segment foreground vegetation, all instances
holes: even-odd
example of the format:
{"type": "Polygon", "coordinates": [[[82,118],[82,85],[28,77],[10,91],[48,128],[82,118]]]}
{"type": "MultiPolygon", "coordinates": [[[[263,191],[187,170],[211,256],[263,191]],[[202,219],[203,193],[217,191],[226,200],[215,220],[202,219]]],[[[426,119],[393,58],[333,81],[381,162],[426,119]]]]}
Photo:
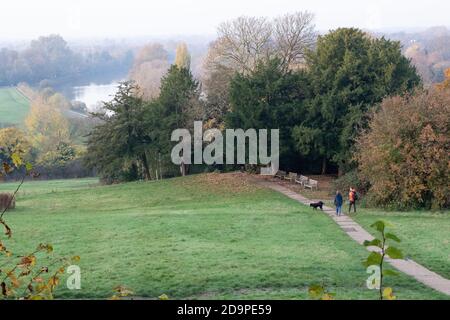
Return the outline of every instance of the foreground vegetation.
{"type": "MultiPolygon", "coordinates": [[[[315,283],[322,283],[342,299],[377,299],[377,293],[366,288],[367,275],[361,262],[367,255],[367,251],[349,238],[325,215],[315,213],[278,193],[251,185],[241,176],[211,174],[151,182],[139,182],[101,187],[94,179],[39,182],[27,182],[18,197],[17,209],[9,213],[8,220],[16,236],[6,242],[9,247],[18,252],[29,251],[38,242],[46,241],[53,244],[55,251],[62,255],[79,255],[82,274],[82,290],[69,292],[63,284],[55,293],[58,298],[104,298],[110,296],[114,287],[118,285],[129,286],[139,297],[156,297],[163,293],[173,298],[308,298],[307,287],[315,283]]],[[[400,299],[418,298],[435,299],[446,297],[403,275],[390,281],[400,299]]],[[[0,191],[11,191],[16,184],[0,184],[0,191]]]]}

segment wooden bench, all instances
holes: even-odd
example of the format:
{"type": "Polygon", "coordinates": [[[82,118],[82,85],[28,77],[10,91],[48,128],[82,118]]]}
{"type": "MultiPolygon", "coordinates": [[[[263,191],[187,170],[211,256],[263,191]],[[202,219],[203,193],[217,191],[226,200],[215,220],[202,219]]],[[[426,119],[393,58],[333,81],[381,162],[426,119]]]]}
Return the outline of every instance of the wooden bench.
{"type": "Polygon", "coordinates": [[[307,188],[311,189],[312,191],[315,187],[316,190],[318,190],[318,181],[311,179],[309,179],[307,183],[304,184],[304,187],[307,188]]]}
{"type": "Polygon", "coordinates": [[[295,179],[295,183],[297,183],[301,185],[302,186],[304,186],[307,182],[308,184],[309,179],[308,177],[301,175],[300,175],[295,179]]]}
{"type": "Polygon", "coordinates": [[[297,177],[297,173],[288,172],[290,173],[288,175],[283,178],[286,180],[288,180],[292,182],[295,182],[295,180],[297,177]]]}
{"type": "Polygon", "coordinates": [[[284,179],[284,177],[288,174],[284,171],[279,170],[275,175],[275,177],[282,179],[284,179]]]}

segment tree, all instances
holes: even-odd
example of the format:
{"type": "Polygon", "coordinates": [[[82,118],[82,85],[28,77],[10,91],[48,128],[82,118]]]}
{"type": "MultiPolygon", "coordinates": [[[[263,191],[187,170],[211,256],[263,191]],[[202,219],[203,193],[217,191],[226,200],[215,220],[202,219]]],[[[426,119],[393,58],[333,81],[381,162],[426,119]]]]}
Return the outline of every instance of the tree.
{"type": "MultiPolygon", "coordinates": [[[[146,115],[146,126],[151,137],[151,146],[158,155],[162,155],[164,162],[169,162],[172,144],[170,141],[172,131],[176,129],[192,129],[194,120],[202,120],[202,106],[199,100],[199,83],[194,79],[192,74],[189,69],[184,68],[180,68],[176,65],[172,65],[167,73],[163,78],[161,82],[161,91],[158,99],[148,104],[146,115]]],[[[187,165],[183,164],[179,168],[182,174],[187,173],[187,165]]]]}
{"type": "Polygon", "coordinates": [[[124,180],[135,180],[141,176],[146,179],[150,179],[150,171],[145,148],[148,138],[145,133],[146,131],[145,124],[142,120],[144,116],[144,105],[141,99],[136,96],[137,86],[131,81],[120,83],[117,93],[111,102],[104,103],[103,112],[94,114],[95,118],[99,119],[100,124],[96,126],[88,136],[88,145],[86,159],[86,163],[88,167],[97,169],[101,178],[109,182],[124,180]]]}
{"type": "Polygon", "coordinates": [[[177,47],[176,49],[175,64],[177,67],[181,69],[181,68],[190,69],[191,58],[186,44],[184,43],[180,43],[177,47]]]}
{"type": "Polygon", "coordinates": [[[68,120],[64,117],[63,112],[64,109],[68,108],[68,103],[60,94],[54,94],[46,95],[45,93],[39,95],[32,101],[29,115],[25,120],[25,125],[32,144],[35,150],[41,155],[53,150],[62,142],[70,142],[71,140],[68,120]]]}
{"type": "Polygon", "coordinates": [[[297,12],[279,17],[271,21],[265,18],[249,17],[242,17],[221,24],[218,29],[218,39],[211,44],[204,65],[203,83],[207,97],[207,112],[210,119],[214,119],[216,124],[221,124],[226,113],[230,111],[229,92],[229,83],[235,73],[248,74],[252,73],[261,61],[265,62],[278,57],[282,72],[298,69],[304,66],[306,52],[312,49],[316,39],[315,27],[313,23],[313,15],[307,12],[297,12]]]}
{"type": "Polygon", "coordinates": [[[414,95],[398,96],[384,99],[379,109],[372,117],[368,130],[357,139],[356,158],[361,179],[370,183],[368,194],[374,205],[395,207],[400,209],[421,207],[428,208],[442,208],[450,206],[450,193],[448,183],[450,179],[450,169],[448,159],[450,151],[450,91],[428,90],[430,91],[417,91],[414,95]]]}
{"type": "Polygon", "coordinates": [[[247,75],[237,73],[230,84],[230,92],[231,112],[228,113],[226,125],[230,128],[255,129],[280,129],[280,156],[283,166],[287,164],[294,165],[298,159],[298,155],[292,147],[292,128],[302,119],[304,106],[309,94],[309,87],[307,77],[304,71],[289,72],[285,73],[279,59],[274,59],[259,64],[253,72],[247,75]]]}
{"type": "Polygon", "coordinates": [[[332,162],[338,164],[341,172],[348,170],[354,166],[351,155],[355,137],[361,129],[366,127],[368,110],[386,96],[405,93],[420,84],[420,79],[410,61],[402,56],[399,43],[390,41],[383,38],[373,38],[358,29],[350,28],[344,28],[335,30],[324,36],[319,37],[316,50],[308,56],[308,71],[312,87],[312,98],[308,106],[305,119],[294,129],[294,137],[298,150],[304,154],[314,156],[322,161],[322,173],[327,172],[327,163],[332,162]]]}
{"type": "Polygon", "coordinates": [[[30,160],[31,152],[31,144],[23,131],[17,128],[6,128],[4,129],[0,129],[0,146],[1,150],[0,157],[0,161],[11,158],[13,154],[15,154],[26,160],[30,160]]]}
{"type": "Polygon", "coordinates": [[[168,59],[168,54],[161,44],[150,44],[145,46],[137,53],[129,76],[131,80],[133,80],[139,88],[139,92],[144,100],[150,100],[158,96],[161,82],[161,79],[166,73],[170,66],[168,59]]]}

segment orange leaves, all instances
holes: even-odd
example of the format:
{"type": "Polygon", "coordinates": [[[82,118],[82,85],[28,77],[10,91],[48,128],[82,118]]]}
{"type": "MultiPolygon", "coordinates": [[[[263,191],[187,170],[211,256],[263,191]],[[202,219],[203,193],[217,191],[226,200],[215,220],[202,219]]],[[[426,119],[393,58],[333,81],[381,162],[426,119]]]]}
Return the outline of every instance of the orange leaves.
{"type": "Polygon", "coordinates": [[[448,129],[450,125],[450,90],[442,91],[430,90],[428,91],[417,91],[414,95],[387,98],[383,101],[377,113],[374,114],[370,124],[370,131],[361,135],[358,140],[356,157],[362,179],[370,182],[369,198],[373,201],[375,205],[403,208],[415,207],[438,208],[449,206],[449,199],[448,182],[450,178],[450,171],[448,159],[450,140],[448,129]]]}

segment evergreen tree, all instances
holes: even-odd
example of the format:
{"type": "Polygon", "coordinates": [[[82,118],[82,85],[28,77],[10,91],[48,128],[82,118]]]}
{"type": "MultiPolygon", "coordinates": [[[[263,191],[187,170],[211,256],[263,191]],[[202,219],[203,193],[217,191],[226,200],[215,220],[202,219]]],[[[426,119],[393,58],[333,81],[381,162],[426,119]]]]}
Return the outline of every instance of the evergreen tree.
{"type": "Polygon", "coordinates": [[[311,81],[313,98],[309,104],[305,119],[294,130],[294,137],[298,149],[301,153],[314,155],[322,161],[322,173],[326,172],[328,162],[338,163],[340,169],[344,171],[353,165],[351,161],[351,156],[354,139],[360,129],[367,127],[367,112],[370,107],[380,102],[386,96],[403,93],[412,89],[420,83],[420,79],[415,69],[401,53],[400,43],[390,41],[383,38],[375,39],[357,29],[351,28],[342,28],[323,36],[319,37],[316,50],[309,55],[308,60],[309,73],[311,81]]]}

